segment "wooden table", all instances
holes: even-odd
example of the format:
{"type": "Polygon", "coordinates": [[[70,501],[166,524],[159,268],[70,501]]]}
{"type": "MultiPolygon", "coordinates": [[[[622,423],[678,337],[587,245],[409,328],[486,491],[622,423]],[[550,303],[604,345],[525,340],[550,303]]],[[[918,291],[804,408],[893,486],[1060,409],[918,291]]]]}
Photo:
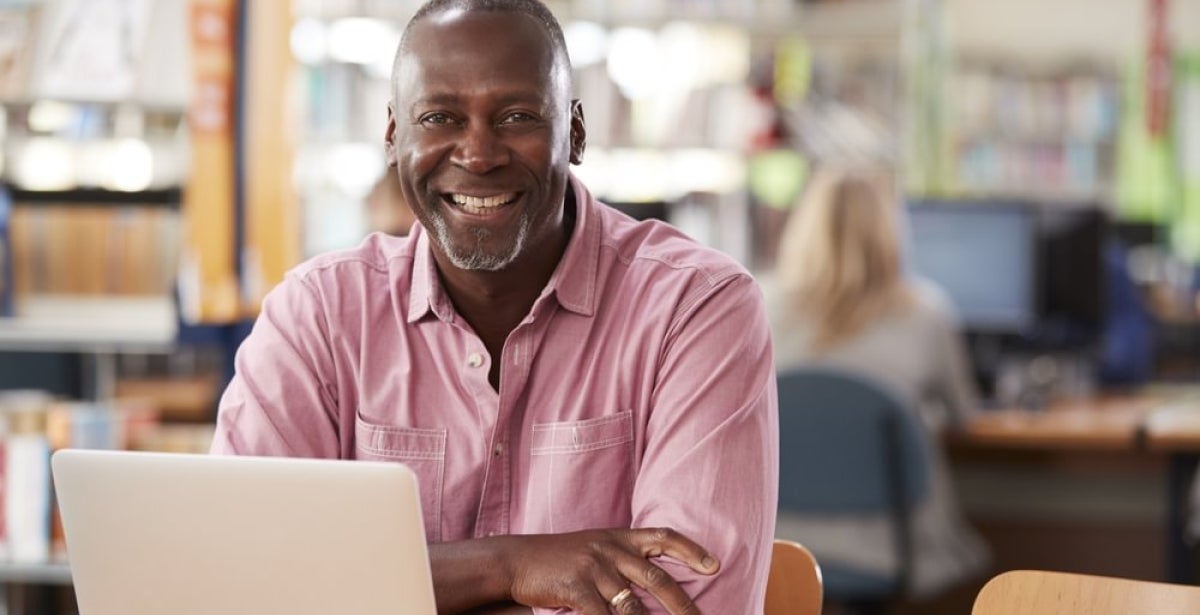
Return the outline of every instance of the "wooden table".
{"type": "Polygon", "coordinates": [[[1187,517],[1187,497],[1200,460],[1200,396],[1195,387],[1178,388],[1151,388],[1131,394],[1107,394],[1094,397],[1060,400],[1041,410],[1012,408],[989,410],[946,440],[949,447],[973,451],[988,450],[1019,450],[1052,452],[1079,451],[1094,453],[1157,453],[1166,455],[1169,460],[1165,533],[1168,581],[1193,584],[1196,580],[1192,549],[1184,540],[1187,517]]]}
{"type": "Polygon", "coordinates": [[[1167,455],[1169,459],[1168,490],[1167,531],[1173,538],[1168,544],[1170,580],[1174,582],[1196,583],[1195,559],[1191,547],[1184,540],[1187,530],[1190,511],[1189,496],[1200,461],[1200,396],[1194,393],[1181,396],[1157,407],[1143,422],[1143,442],[1146,449],[1167,455]]]}
{"type": "Polygon", "coordinates": [[[1140,445],[1141,430],[1146,417],[1167,401],[1162,395],[1151,393],[1140,393],[1060,400],[1044,409],[1034,410],[1014,408],[989,410],[967,425],[961,432],[950,436],[952,444],[977,448],[998,448],[1115,451],[1136,450],[1140,445]]]}

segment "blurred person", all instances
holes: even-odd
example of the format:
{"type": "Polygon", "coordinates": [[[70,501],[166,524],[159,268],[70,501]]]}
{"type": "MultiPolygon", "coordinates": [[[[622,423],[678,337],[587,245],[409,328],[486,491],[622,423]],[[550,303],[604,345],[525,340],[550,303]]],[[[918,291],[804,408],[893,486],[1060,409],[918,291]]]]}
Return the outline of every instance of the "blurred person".
{"type": "Polygon", "coordinates": [[[366,196],[365,203],[370,232],[380,232],[395,236],[407,236],[416,220],[415,216],[403,196],[398,176],[394,168],[389,166],[379,177],[366,196]]]}
{"type": "MultiPolygon", "coordinates": [[[[937,449],[939,431],[967,422],[980,409],[969,361],[949,300],[932,282],[905,276],[896,202],[881,174],[858,170],[821,169],[811,177],[783,234],[775,276],[778,289],[770,306],[778,370],[815,365],[852,372],[881,384],[917,413],[933,435],[929,440],[937,449]]],[[[915,598],[934,596],[955,584],[985,574],[989,556],[983,541],[960,515],[941,451],[933,450],[934,472],[927,500],[918,503],[914,516],[913,570],[908,591],[915,598]]],[[[777,536],[801,541],[823,561],[832,560],[868,570],[887,571],[894,565],[886,519],[819,518],[787,514],[779,516],[777,536]]]]}
{"type": "Polygon", "coordinates": [[[420,7],[405,29],[396,53],[385,145],[403,196],[419,221],[404,242],[372,233],[358,247],[316,257],[293,270],[266,298],[253,330],[238,351],[235,376],[221,398],[213,453],[399,461],[417,473],[437,605],[441,613],[483,612],[728,614],[762,612],[774,528],[778,481],[776,384],[766,312],[755,281],[741,265],[660,222],[638,222],[599,202],[569,170],[581,162],[587,140],[582,105],[571,97],[571,71],[562,29],[547,7],[537,0],[433,0],[420,7]]]}

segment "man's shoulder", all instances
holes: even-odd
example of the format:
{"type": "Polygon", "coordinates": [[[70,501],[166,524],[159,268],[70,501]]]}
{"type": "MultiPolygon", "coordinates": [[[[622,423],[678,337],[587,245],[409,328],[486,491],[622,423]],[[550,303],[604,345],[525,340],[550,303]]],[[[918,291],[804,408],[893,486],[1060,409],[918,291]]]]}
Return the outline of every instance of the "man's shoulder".
{"type": "Polygon", "coordinates": [[[360,277],[364,275],[378,274],[387,275],[399,260],[411,259],[412,251],[408,244],[407,238],[390,236],[380,233],[373,233],[365,238],[356,246],[322,253],[312,257],[293,268],[289,273],[289,277],[309,283],[321,283],[334,282],[343,276],[360,277]]]}
{"type": "Polygon", "coordinates": [[[630,272],[654,280],[668,280],[676,278],[693,279],[711,286],[719,285],[733,278],[742,277],[749,279],[750,275],[744,266],[727,254],[698,242],[675,227],[657,220],[638,221],[602,205],[604,222],[604,234],[601,241],[602,248],[614,260],[630,272]]]}

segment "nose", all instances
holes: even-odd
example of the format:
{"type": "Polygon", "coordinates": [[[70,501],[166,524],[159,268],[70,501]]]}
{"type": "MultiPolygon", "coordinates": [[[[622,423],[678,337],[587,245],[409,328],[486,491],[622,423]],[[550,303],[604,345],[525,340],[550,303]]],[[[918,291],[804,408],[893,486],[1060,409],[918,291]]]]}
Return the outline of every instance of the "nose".
{"type": "Polygon", "coordinates": [[[452,154],[451,161],[456,165],[474,174],[484,174],[496,168],[507,164],[509,160],[509,151],[498,134],[494,126],[481,122],[472,122],[460,134],[460,138],[452,154]]]}

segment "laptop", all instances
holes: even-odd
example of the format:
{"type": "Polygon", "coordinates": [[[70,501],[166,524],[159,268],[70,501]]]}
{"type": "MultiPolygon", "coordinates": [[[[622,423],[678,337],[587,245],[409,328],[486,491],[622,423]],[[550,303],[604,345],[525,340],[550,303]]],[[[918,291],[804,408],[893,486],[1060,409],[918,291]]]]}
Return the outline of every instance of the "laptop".
{"type": "Polygon", "coordinates": [[[235,615],[352,613],[356,615],[436,615],[436,611],[415,475],[405,466],[395,463],[62,449],[52,457],[52,468],[80,615],[235,615]]]}

